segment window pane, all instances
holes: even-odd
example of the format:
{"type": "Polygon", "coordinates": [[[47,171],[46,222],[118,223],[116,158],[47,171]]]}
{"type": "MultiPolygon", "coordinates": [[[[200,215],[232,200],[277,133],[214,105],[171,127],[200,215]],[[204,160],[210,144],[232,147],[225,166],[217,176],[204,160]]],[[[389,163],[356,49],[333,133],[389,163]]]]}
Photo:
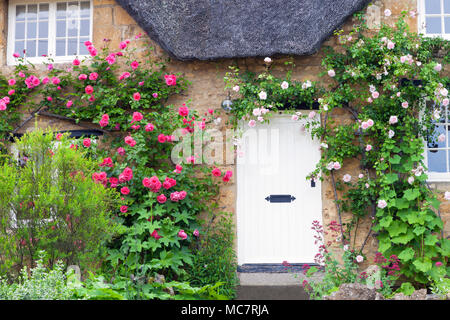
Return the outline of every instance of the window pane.
{"type": "MultiPolygon", "coordinates": [[[[435,127],[435,136],[437,137],[441,135],[442,134],[446,135],[446,129],[445,131],[446,126],[443,125],[439,125],[435,127]]],[[[441,142],[437,141],[436,141],[438,148],[445,148],[446,146],[446,141],[441,142]]]]}
{"type": "Polygon", "coordinates": [[[68,20],[68,35],[69,37],[78,36],[78,20],[68,20]]]}
{"type": "Polygon", "coordinates": [[[81,2],[80,13],[80,17],[90,17],[90,2],[81,2]]]}
{"type": "Polygon", "coordinates": [[[450,33],[450,17],[445,17],[444,19],[445,29],[445,33],[450,33]]]}
{"type": "Polygon", "coordinates": [[[56,36],[59,37],[65,37],[66,35],[66,21],[64,20],[60,21],[56,21],[56,36]]]}
{"type": "Polygon", "coordinates": [[[446,156],[447,150],[429,150],[428,153],[428,171],[433,172],[445,172],[447,171],[446,166],[446,156]]]}
{"type": "Polygon", "coordinates": [[[39,12],[38,14],[39,20],[44,20],[48,19],[49,5],[47,4],[40,4],[39,7],[39,12]]]}
{"type": "Polygon", "coordinates": [[[28,22],[27,25],[27,39],[37,38],[37,23],[35,22],[28,22]]]}
{"type": "Polygon", "coordinates": [[[426,17],[426,33],[429,34],[440,34],[441,32],[441,18],[439,17],[426,17]]]}
{"type": "Polygon", "coordinates": [[[46,21],[42,22],[39,22],[39,38],[47,38],[48,36],[48,22],[46,21]]]}
{"type": "Polygon", "coordinates": [[[39,40],[38,43],[38,56],[47,55],[48,55],[48,40],[39,40]]]}
{"type": "Polygon", "coordinates": [[[60,18],[65,18],[66,16],[66,3],[57,3],[57,13],[56,15],[57,19],[60,18]]]}
{"type": "Polygon", "coordinates": [[[84,46],[84,42],[89,40],[89,38],[80,38],[79,43],[79,54],[82,55],[87,55],[89,53],[85,45],[84,46]]]}
{"type": "Polygon", "coordinates": [[[89,36],[90,32],[90,25],[89,20],[81,20],[80,23],[80,36],[89,36]]]}
{"type": "Polygon", "coordinates": [[[30,20],[36,20],[37,18],[37,5],[28,5],[27,15],[27,19],[30,20]]]}
{"type": "Polygon", "coordinates": [[[440,2],[440,0],[425,0],[425,13],[428,14],[437,14],[441,13],[440,2]]]}
{"type": "Polygon", "coordinates": [[[16,21],[25,21],[26,10],[26,6],[24,5],[19,5],[17,6],[16,7],[16,21]]]}
{"type": "Polygon", "coordinates": [[[36,40],[28,40],[26,43],[26,53],[28,57],[35,57],[36,55],[36,40]]]}
{"type": "Polygon", "coordinates": [[[66,40],[64,39],[60,39],[56,40],[56,56],[65,56],[66,40]]]}
{"type": "Polygon", "coordinates": [[[23,52],[25,45],[24,41],[15,41],[15,52],[19,54],[23,57],[23,52]]]}
{"type": "Polygon", "coordinates": [[[77,43],[78,43],[77,39],[69,39],[68,42],[68,55],[77,55],[77,43]]]}
{"type": "Polygon", "coordinates": [[[15,39],[25,39],[25,23],[23,22],[17,22],[15,28],[15,39]]]}

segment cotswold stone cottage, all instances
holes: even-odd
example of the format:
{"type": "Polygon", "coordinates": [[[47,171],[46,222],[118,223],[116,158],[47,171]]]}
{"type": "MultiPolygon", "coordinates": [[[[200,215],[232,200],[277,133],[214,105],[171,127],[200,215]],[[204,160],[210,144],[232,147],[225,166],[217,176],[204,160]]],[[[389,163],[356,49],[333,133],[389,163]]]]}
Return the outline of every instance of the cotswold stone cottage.
{"type": "MultiPolygon", "coordinates": [[[[292,57],[296,66],[292,79],[304,81],[322,80],[317,76],[322,70],[320,63],[324,55],[322,44],[334,46],[338,41],[332,32],[338,28],[349,29],[352,24],[352,13],[361,10],[366,10],[369,24],[374,30],[385,17],[384,10],[390,9],[394,19],[402,10],[418,12],[407,19],[411,29],[432,36],[450,37],[450,2],[441,0],[377,0],[368,6],[369,0],[283,0],[249,0],[245,1],[209,0],[188,0],[184,1],[158,0],[89,0],[73,1],[51,0],[3,0],[0,7],[0,64],[7,73],[15,62],[11,54],[25,50],[38,67],[44,54],[53,56],[56,63],[70,63],[74,57],[88,54],[82,43],[88,39],[100,48],[107,38],[110,48],[118,48],[120,42],[140,34],[144,35],[137,42],[137,52],[143,57],[147,49],[138,45],[149,39],[153,44],[152,57],[156,60],[169,59],[168,72],[182,72],[192,83],[184,95],[173,98],[168,104],[180,105],[190,99],[191,106],[203,113],[209,108],[220,109],[222,102],[227,96],[223,79],[231,63],[237,63],[241,68],[258,72],[264,69],[264,56],[274,59],[274,69],[281,74],[287,70],[283,63],[292,57]],[[69,15],[78,22],[74,25],[66,24],[69,15]]],[[[320,220],[325,224],[338,219],[331,182],[327,180],[314,186],[304,179],[320,157],[319,143],[299,134],[298,127],[281,116],[269,124],[287,138],[286,145],[281,144],[277,165],[282,169],[274,173],[261,166],[257,169],[228,160],[230,164],[223,167],[234,172],[233,181],[221,190],[220,208],[234,213],[237,233],[236,247],[240,271],[282,271],[282,261],[293,263],[312,263],[316,250],[310,229],[312,219],[320,220]],[[290,195],[297,198],[288,204],[279,204],[266,201],[266,197],[281,194],[290,195]]],[[[450,144],[437,153],[429,153],[430,185],[438,190],[449,191],[450,173],[450,144]]],[[[97,135],[102,132],[92,124],[77,125],[67,120],[41,115],[38,120],[40,126],[52,126],[62,131],[71,130],[76,135],[86,134],[97,135]]],[[[450,202],[443,201],[440,212],[445,223],[444,230],[446,238],[450,233],[450,202]]],[[[376,237],[370,236],[365,250],[370,260],[377,247],[376,237]]],[[[356,176],[359,172],[358,162],[346,164],[339,174],[349,173],[356,176]]],[[[367,220],[360,228],[361,237],[356,241],[362,244],[371,224],[367,220]]],[[[343,122],[351,120],[349,114],[336,110],[332,116],[343,122]]],[[[27,121],[16,134],[32,130],[35,121],[27,121]]],[[[227,115],[223,112],[220,127],[225,132],[227,115]]],[[[24,114],[22,121],[30,120],[29,115],[24,114]]]]}

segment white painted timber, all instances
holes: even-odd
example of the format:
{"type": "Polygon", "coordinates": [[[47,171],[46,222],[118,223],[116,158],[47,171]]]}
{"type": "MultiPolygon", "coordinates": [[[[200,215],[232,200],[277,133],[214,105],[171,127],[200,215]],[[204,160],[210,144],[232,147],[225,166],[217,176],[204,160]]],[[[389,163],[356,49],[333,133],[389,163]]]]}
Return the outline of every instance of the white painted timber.
{"type": "Polygon", "coordinates": [[[285,261],[292,263],[313,263],[317,248],[311,227],[313,220],[322,221],[321,182],[317,181],[315,187],[311,187],[311,181],[305,178],[315,167],[320,158],[320,142],[312,140],[310,134],[301,129],[306,120],[294,121],[288,114],[271,118],[270,124],[258,124],[252,129],[247,124],[243,125],[244,134],[241,141],[237,159],[237,209],[238,261],[239,265],[250,263],[281,263],[285,261]],[[283,194],[292,195],[297,199],[290,203],[271,203],[265,200],[266,196],[283,194]]]}

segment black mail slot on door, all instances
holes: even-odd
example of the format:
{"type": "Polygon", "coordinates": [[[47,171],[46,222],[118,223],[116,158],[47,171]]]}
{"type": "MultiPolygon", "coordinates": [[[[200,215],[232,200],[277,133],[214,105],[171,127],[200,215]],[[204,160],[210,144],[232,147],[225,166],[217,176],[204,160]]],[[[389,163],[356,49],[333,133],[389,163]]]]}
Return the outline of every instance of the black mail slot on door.
{"type": "Polygon", "coordinates": [[[271,195],[267,197],[264,199],[272,203],[289,203],[295,200],[296,199],[294,196],[290,195],[271,195]]]}

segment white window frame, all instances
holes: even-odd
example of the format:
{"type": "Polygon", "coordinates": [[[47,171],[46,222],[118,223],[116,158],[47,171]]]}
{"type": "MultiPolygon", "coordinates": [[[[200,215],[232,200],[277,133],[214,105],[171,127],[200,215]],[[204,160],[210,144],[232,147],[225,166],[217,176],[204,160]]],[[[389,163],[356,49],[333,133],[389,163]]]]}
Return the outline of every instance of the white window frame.
{"type": "MultiPolygon", "coordinates": [[[[427,16],[440,17],[441,19],[441,23],[442,31],[444,31],[440,34],[427,34],[426,32],[425,21],[426,21],[425,16],[425,1],[427,0],[417,0],[418,18],[418,32],[423,35],[427,37],[440,37],[444,39],[450,40],[450,33],[445,33],[445,30],[444,17],[449,17],[450,19],[450,14],[440,13],[442,14],[427,14],[427,16]]],[[[444,0],[440,0],[441,6],[442,9],[443,7],[444,3],[444,0]]]]}
{"type": "MultiPolygon", "coordinates": [[[[446,157],[447,172],[441,172],[425,171],[428,177],[427,182],[450,182],[450,155],[447,154],[446,157]]],[[[428,162],[428,143],[425,136],[423,140],[424,145],[423,160],[427,168],[429,167],[428,162]]],[[[447,122],[442,123],[443,126],[448,126],[450,129],[450,123],[449,119],[450,115],[450,106],[445,107],[446,112],[445,116],[447,122]]],[[[450,135],[447,128],[446,133],[446,144],[448,145],[447,149],[443,149],[448,153],[450,150],[450,135]]],[[[424,102],[427,103],[429,100],[424,102]]]]}
{"type": "MultiPolygon", "coordinates": [[[[55,56],[56,48],[56,7],[57,3],[63,3],[72,2],[69,0],[9,0],[8,11],[8,30],[7,53],[7,65],[17,65],[18,63],[17,59],[13,57],[15,46],[15,28],[16,6],[20,5],[45,3],[49,3],[49,16],[48,47],[49,48],[47,57],[27,57],[26,60],[34,64],[41,64],[48,61],[48,58],[52,58],[54,63],[64,63],[71,62],[76,58],[84,58],[91,57],[88,55],[82,55],[74,56],[76,55],[64,56],[55,56]]],[[[90,1],[90,32],[89,41],[92,41],[93,33],[93,0],[73,0],[76,1],[90,1]]]]}

